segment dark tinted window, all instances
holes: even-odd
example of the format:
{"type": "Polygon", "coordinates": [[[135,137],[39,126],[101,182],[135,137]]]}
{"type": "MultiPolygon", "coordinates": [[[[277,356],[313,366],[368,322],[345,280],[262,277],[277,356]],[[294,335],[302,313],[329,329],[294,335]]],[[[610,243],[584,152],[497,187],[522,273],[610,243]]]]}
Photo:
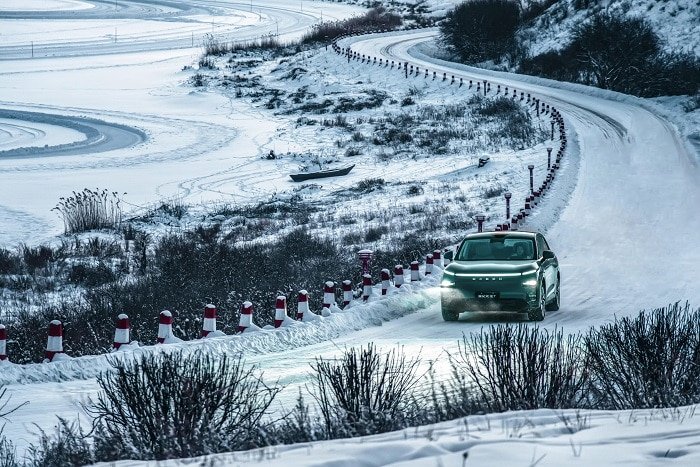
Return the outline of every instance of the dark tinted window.
{"type": "Polygon", "coordinates": [[[544,244],[544,248],[547,250],[551,250],[551,249],[546,240],[542,235],[542,239],[544,244]]]}
{"type": "Polygon", "coordinates": [[[544,240],[543,236],[538,234],[536,237],[537,241],[537,255],[538,257],[542,257],[542,253],[544,250],[544,240]]]}
{"type": "Polygon", "coordinates": [[[532,239],[514,236],[503,235],[502,236],[468,239],[464,241],[459,251],[456,259],[460,261],[506,260],[530,260],[535,259],[535,245],[532,239]]]}

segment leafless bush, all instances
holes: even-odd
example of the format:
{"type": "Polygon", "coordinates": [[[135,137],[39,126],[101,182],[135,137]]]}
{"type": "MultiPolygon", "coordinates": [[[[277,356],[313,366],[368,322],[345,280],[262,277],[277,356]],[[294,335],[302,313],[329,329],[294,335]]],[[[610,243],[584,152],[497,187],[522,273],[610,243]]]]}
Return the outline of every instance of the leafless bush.
{"type": "Polygon", "coordinates": [[[7,439],[2,433],[2,429],[0,429],[0,467],[18,467],[22,466],[17,457],[16,449],[12,441],[7,439]]]}
{"type": "Polygon", "coordinates": [[[677,304],[647,312],[641,312],[637,317],[620,319],[589,332],[585,338],[585,346],[588,353],[593,384],[593,395],[605,406],[616,409],[670,407],[700,403],[700,309],[691,310],[689,304],[682,305],[677,304]]]}
{"type": "Polygon", "coordinates": [[[285,416],[281,420],[268,430],[269,437],[276,443],[288,444],[301,443],[319,440],[324,438],[323,427],[323,422],[316,416],[310,415],[310,408],[306,403],[300,391],[296,404],[290,413],[285,416]]]}
{"type": "Polygon", "coordinates": [[[483,403],[491,411],[523,410],[541,408],[559,408],[578,407],[586,394],[588,375],[585,355],[579,334],[565,336],[561,330],[549,331],[523,324],[512,326],[502,325],[491,327],[477,335],[465,336],[460,344],[458,355],[450,357],[454,374],[468,374],[468,381],[480,395],[483,403]]]}
{"type": "Polygon", "coordinates": [[[53,434],[47,434],[42,429],[38,445],[32,445],[29,449],[30,466],[35,467],[74,467],[92,464],[96,461],[92,446],[83,430],[79,424],[70,422],[59,417],[59,422],[53,434]]]}
{"type": "Polygon", "coordinates": [[[407,359],[404,354],[395,350],[383,355],[370,343],[366,348],[358,349],[353,348],[343,354],[339,361],[330,360],[319,357],[312,365],[314,389],[312,395],[318,404],[323,419],[326,436],[330,438],[359,436],[390,431],[406,427],[415,411],[413,394],[420,377],[417,373],[419,359],[407,359]]]}
{"type": "Polygon", "coordinates": [[[121,200],[117,192],[110,192],[106,189],[93,191],[87,188],[80,192],[73,192],[72,196],[65,198],[61,197],[59,203],[51,210],[56,210],[64,221],[64,228],[66,233],[77,233],[95,229],[110,228],[118,228],[121,222],[122,216],[121,200]]]}
{"type": "Polygon", "coordinates": [[[102,392],[87,404],[87,410],[94,418],[96,451],[101,460],[132,459],[164,459],[189,457],[219,452],[254,448],[260,445],[261,419],[279,390],[265,385],[252,367],[244,367],[242,359],[198,353],[192,354],[173,353],[143,355],[139,360],[122,362],[115,360],[111,362],[113,370],[100,375],[97,380],[102,392]]]}
{"type": "Polygon", "coordinates": [[[368,193],[373,191],[376,189],[380,189],[385,186],[386,183],[384,179],[380,178],[368,178],[358,182],[355,186],[350,189],[353,191],[363,193],[368,193]]]}
{"type": "Polygon", "coordinates": [[[22,271],[22,262],[19,256],[11,251],[4,248],[0,248],[0,274],[20,274],[22,271]]]}
{"type": "Polygon", "coordinates": [[[266,50],[280,48],[281,44],[277,38],[273,36],[264,36],[259,39],[239,42],[223,42],[219,40],[214,36],[208,35],[204,43],[204,53],[203,57],[210,56],[218,56],[225,55],[229,53],[252,50],[266,50]]]}
{"type": "Polygon", "coordinates": [[[493,186],[484,190],[482,194],[483,198],[488,199],[498,197],[505,192],[505,188],[501,186],[493,186]]]}
{"type": "Polygon", "coordinates": [[[43,245],[32,247],[25,244],[20,246],[23,262],[27,271],[33,274],[35,270],[45,268],[54,258],[54,250],[49,246],[43,245]]]}
{"type": "Polygon", "coordinates": [[[379,7],[368,11],[365,15],[353,17],[345,20],[324,22],[314,25],[309,32],[302,37],[302,43],[330,41],[342,35],[349,34],[354,34],[385,29],[386,30],[391,30],[399,27],[402,23],[401,17],[392,13],[386,11],[386,9],[379,7]]]}

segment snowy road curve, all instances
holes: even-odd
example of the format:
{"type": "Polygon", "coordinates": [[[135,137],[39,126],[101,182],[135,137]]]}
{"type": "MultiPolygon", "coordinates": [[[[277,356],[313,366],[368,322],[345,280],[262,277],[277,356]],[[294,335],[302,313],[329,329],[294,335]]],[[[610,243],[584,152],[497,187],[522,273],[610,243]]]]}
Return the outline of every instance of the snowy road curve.
{"type": "Polygon", "coordinates": [[[487,79],[492,83],[532,93],[561,111],[578,146],[580,163],[576,185],[566,208],[555,219],[540,219],[533,215],[533,227],[546,229],[550,241],[560,257],[563,282],[563,311],[550,315],[551,322],[573,324],[592,324],[609,319],[615,314],[632,314],[639,309],[660,306],[679,300],[700,301],[700,168],[693,163],[694,157],[670,124],[649,110],[642,100],[586,87],[503,73],[490,72],[433,59],[422,53],[420,45],[437,37],[437,30],[418,31],[347,39],[344,46],[351,45],[353,52],[403,61],[467,79],[487,79]]]}

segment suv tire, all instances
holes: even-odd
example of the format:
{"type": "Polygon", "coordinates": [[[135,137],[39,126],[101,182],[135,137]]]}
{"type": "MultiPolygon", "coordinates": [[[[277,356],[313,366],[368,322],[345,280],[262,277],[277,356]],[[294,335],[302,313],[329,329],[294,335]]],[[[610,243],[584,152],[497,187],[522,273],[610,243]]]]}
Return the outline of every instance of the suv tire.
{"type": "Polygon", "coordinates": [[[557,276],[557,284],[554,298],[546,305],[546,310],[549,311],[558,311],[560,307],[560,278],[561,277],[557,276]]]}
{"type": "Polygon", "coordinates": [[[454,309],[450,308],[448,304],[443,301],[441,305],[442,316],[445,322],[453,322],[458,321],[460,312],[454,309]]]}
{"type": "Polygon", "coordinates": [[[531,321],[543,321],[546,313],[546,292],[545,285],[543,282],[540,287],[540,291],[538,297],[538,306],[529,310],[528,313],[528,319],[531,321]]]}

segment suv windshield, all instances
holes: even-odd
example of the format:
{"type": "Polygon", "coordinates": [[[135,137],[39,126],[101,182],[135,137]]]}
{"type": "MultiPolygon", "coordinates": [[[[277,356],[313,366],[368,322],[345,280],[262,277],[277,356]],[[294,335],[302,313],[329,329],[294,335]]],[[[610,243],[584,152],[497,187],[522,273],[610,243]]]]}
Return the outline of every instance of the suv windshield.
{"type": "Polygon", "coordinates": [[[516,236],[500,235],[492,237],[469,239],[464,242],[458,253],[456,260],[463,261],[504,260],[535,260],[535,247],[533,239],[516,236]]]}

